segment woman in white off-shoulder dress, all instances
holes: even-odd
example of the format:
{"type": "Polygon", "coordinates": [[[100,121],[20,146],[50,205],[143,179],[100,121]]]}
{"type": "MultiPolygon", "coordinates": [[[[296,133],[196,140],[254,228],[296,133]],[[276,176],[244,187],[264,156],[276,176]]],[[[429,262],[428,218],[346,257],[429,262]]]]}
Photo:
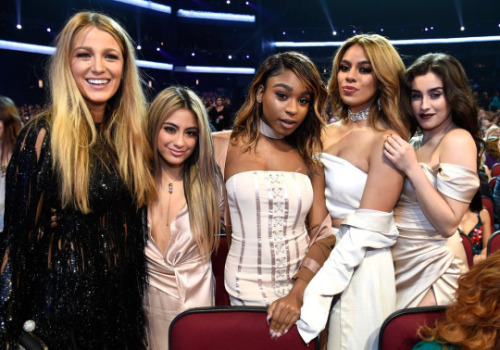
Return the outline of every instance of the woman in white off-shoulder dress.
{"type": "Polygon", "coordinates": [[[333,110],[341,109],[339,122],[328,126],[323,138],[324,149],[321,158],[325,171],[326,193],[326,203],[336,229],[337,243],[330,256],[306,289],[298,327],[304,340],[308,341],[320,333],[326,326],[329,318],[327,349],[376,349],[379,329],[386,317],[395,310],[395,287],[393,263],[390,248],[395,242],[398,235],[392,212],[402,189],[404,177],[383,155],[383,143],[390,133],[407,136],[408,131],[399,114],[399,85],[404,73],[404,65],[396,51],[386,39],[378,35],[358,35],[348,40],[338,51],[333,62],[333,72],[329,82],[329,91],[333,110]],[[333,297],[339,294],[340,298],[330,310],[333,297]]]}
{"type": "Polygon", "coordinates": [[[396,135],[392,135],[387,140],[384,153],[407,177],[403,192],[395,212],[395,218],[400,234],[393,251],[395,265],[397,296],[397,307],[402,308],[431,305],[447,305],[453,301],[458,277],[468,270],[465,254],[457,228],[479,185],[476,169],[480,142],[475,101],[467,85],[467,78],[461,64],[453,57],[443,54],[427,54],[417,59],[407,71],[405,76],[406,84],[403,96],[403,107],[405,112],[412,117],[412,133],[420,126],[422,136],[412,139],[413,146],[396,135]]]}

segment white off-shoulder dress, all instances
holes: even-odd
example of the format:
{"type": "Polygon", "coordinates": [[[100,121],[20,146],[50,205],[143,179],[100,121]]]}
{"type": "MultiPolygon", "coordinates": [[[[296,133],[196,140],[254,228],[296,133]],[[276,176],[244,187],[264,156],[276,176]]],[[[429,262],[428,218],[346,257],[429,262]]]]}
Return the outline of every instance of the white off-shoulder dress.
{"type": "Polygon", "coordinates": [[[390,247],[395,243],[398,233],[394,222],[393,213],[389,213],[359,208],[368,175],[347,161],[324,152],[321,157],[325,172],[327,208],[332,217],[344,219],[337,233],[337,243],[326,262],[306,288],[300,319],[297,323],[301,336],[307,342],[319,334],[330,317],[328,341],[328,349],[336,350],[341,349],[350,350],[377,349],[379,329],[386,317],[395,310],[395,289],[394,270],[390,247]],[[333,296],[341,292],[340,300],[330,309],[333,296]]]}

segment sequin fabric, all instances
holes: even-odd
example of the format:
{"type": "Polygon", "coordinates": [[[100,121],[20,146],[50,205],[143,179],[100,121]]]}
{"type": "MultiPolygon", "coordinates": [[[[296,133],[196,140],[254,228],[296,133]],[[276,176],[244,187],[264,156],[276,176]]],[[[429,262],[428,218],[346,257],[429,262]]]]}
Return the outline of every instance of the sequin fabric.
{"type": "Polygon", "coordinates": [[[37,324],[36,332],[47,344],[50,349],[144,349],[144,317],[142,307],[142,299],[146,278],[144,247],[147,235],[146,214],[144,208],[137,210],[133,200],[119,175],[115,152],[102,138],[90,150],[90,171],[89,201],[92,212],[86,215],[73,208],[61,208],[58,175],[52,168],[52,157],[50,147],[50,127],[45,118],[39,118],[30,123],[21,133],[7,173],[5,230],[0,243],[0,254],[8,256],[8,267],[0,280],[3,321],[0,348],[6,348],[7,342],[14,348],[25,321],[32,318],[37,324]],[[38,134],[43,129],[47,130],[38,161],[35,146],[38,134]],[[56,227],[51,227],[51,208],[56,209],[58,216],[56,227]]]}

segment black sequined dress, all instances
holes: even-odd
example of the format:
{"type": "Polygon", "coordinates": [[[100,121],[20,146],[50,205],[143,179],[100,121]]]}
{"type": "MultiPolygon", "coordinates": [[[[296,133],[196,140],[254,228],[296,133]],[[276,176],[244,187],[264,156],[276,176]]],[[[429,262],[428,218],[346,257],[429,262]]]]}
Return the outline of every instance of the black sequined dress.
{"type": "Polygon", "coordinates": [[[119,175],[115,151],[101,138],[90,150],[91,174],[89,188],[89,201],[92,212],[88,214],[69,208],[62,209],[60,202],[60,183],[57,172],[53,171],[50,144],[50,127],[46,119],[40,118],[26,126],[18,138],[18,143],[7,172],[5,228],[0,244],[0,256],[7,254],[12,277],[5,273],[2,277],[3,286],[10,280],[12,289],[10,297],[3,295],[2,314],[7,332],[3,334],[0,348],[5,348],[6,341],[13,345],[20,334],[24,321],[31,319],[36,322],[38,334],[51,349],[139,349],[144,347],[144,319],[142,307],[142,299],[146,278],[144,248],[146,236],[145,209],[137,210],[135,203],[119,175]],[[38,134],[43,129],[47,130],[38,161],[35,146],[38,134]],[[51,227],[51,208],[55,208],[58,215],[57,227],[51,227]]]}

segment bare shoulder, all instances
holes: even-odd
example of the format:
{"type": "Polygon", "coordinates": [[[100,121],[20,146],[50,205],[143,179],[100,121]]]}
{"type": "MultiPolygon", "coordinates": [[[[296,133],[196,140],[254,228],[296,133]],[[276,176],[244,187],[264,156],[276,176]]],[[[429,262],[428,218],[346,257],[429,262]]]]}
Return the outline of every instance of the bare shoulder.
{"type": "Polygon", "coordinates": [[[387,138],[391,135],[399,135],[395,130],[391,129],[382,129],[378,130],[371,128],[371,131],[369,140],[372,146],[375,147],[382,146],[383,148],[383,145],[387,138]]]}
{"type": "Polygon", "coordinates": [[[469,131],[466,130],[462,128],[457,128],[448,132],[443,138],[442,142],[441,142],[443,146],[447,146],[451,145],[456,146],[458,142],[459,143],[466,143],[469,145],[475,145],[474,139],[473,138],[469,131]]]}
{"type": "Polygon", "coordinates": [[[329,144],[336,139],[339,134],[341,130],[342,126],[341,121],[334,123],[328,125],[323,129],[322,138],[324,148],[328,147],[329,144]]]}
{"type": "Polygon", "coordinates": [[[440,162],[454,164],[466,167],[475,170],[477,166],[476,164],[477,160],[477,150],[476,145],[472,136],[466,129],[457,128],[448,132],[443,138],[439,146],[439,156],[440,162]]]}
{"type": "Polygon", "coordinates": [[[484,209],[481,209],[479,213],[481,218],[483,221],[487,219],[487,220],[491,220],[490,219],[489,211],[487,209],[483,208],[484,209]]]}

